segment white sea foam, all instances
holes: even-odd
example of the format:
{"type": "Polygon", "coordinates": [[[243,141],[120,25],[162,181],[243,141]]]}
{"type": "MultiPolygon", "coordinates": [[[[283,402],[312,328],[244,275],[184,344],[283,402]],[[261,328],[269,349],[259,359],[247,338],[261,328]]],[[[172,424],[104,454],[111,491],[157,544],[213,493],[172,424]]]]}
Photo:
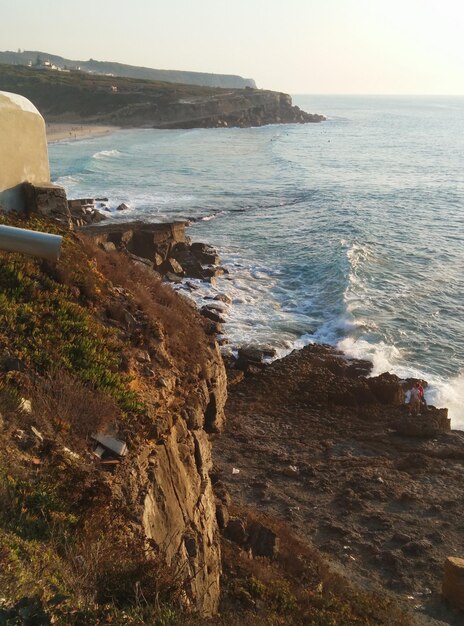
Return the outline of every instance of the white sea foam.
{"type": "Polygon", "coordinates": [[[53,181],[56,185],[64,187],[67,189],[79,184],[81,180],[79,176],[71,175],[65,175],[58,178],[53,181]]]}
{"type": "Polygon", "coordinates": [[[102,150],[98,152],[94,153],[92,158],[97,159],[97,160],[102,159],[120,156],[121,152],[120,151],[116,149],[111,149],[113,150],[102,150]]]}
{"type": "Polygon", "coordinates": [[[417,378],[428,381],[426,395],[427,401],[435,406],[448,408],[453,429],[464,429],[464,369],[455,378],[447,379],[427,372],[423,370],[405,363],[401,351],[397,348],[384,342],[370,343],[362,339],[355,340],[350,336],[338,342],[337,347],[350,357],[369,360],[373,363],[372,377],[388,371],[404,378],[417,378]]]}
{"type": "Polygon", "coordinates": [[[429,380],[430,388],[427,394],[428,401],[436,406],[448,408],[453,428],[457,429],[464,430],[464,369],[456,377],[446,380],[438,378],[433,378],[429,380]]]}
{"type": "Polygon", "coordinates": [[[208,215],[199,217],[198,220],[198,221],[202,221],[207,222],[205,221],[210,221],[219,217],[220,216],[224,215],[224,213],[223,211],[219,211],[208,215]]]}
{"type": "Polygon", "coordinates": [[[365,359],[371,361],[373,365],[372,375],[375,376],[387,371],[394,372],[400,375],[399,370],[401,366],[401,351],[394,346],[389,345],[382,341],[375,343],[370,343],[364,339],[357,340],[352,337],[347,337],[338,342],[337,347],[351,357],[361,359],[365,359]]]}

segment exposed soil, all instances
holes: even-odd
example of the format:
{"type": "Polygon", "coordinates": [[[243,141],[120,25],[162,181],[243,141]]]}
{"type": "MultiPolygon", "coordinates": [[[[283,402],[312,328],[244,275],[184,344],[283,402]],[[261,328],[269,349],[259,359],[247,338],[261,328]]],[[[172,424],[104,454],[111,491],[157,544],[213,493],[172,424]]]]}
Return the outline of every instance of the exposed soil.
{"type": "MultiPolygon", "coordinates": [[[[443,564],[446,556],[462,556],[464,541],[464,432],[453,431],[426,438],[408,437],[399,434],[396,429],[398,422],[405,419],[407,411],[402,404],[382,404],[370,393],[365,376],[365,364],[347,360],[332,349],[321,346],[310,346],[292,354],[230,388],[225,433],[215,438],[213,448],[218,476],[227,485],[234,501],[287,521],[301,537],[308,540],[369,589],[381,588],[415,611],[417,620],[425,624],[464,624],[464,614],[453,611],[440,597],[443,564]]],[[[435,414],[433,407],[426,416],[435,414]]]]}

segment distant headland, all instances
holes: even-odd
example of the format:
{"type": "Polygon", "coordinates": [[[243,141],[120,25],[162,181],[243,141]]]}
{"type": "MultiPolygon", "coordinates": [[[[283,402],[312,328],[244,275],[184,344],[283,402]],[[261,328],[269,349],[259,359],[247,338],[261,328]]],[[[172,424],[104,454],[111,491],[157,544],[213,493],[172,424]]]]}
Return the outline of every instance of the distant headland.
{"type": "Polygon", "coordinates": [[[326,120],[323,115],[308,113],[293,105],[291,97],[286,93],[257,89],[245,83],[254,81],[241,80],[243,84],[227,88],[194,84],[150,80],[111,75],[58,66],[49,60],[43,60],[39,54],[31,66],[20,64],[5,64],[10,55],[22,55],[26,53],[0,53],[0,90],[19,94],[33,101],[47,123],[86,124],[131,128],[190,128],[249,127],[283,123],[310,123],[326,120]]]}
{"type": "Polygon", "coordinates": [[[256,88],[255,80],[235,75],[188,71],[158,69],[131,65],[115,62],[90,59],[86,61],[68,59],[61,56],[39,51],[28,51],[24,50],[15,52],[11,51],[0,52],[0,63],[36,67],[42,67],[42,69],[54,69],[67,72],[80,71],[96,75],[101,75],[132,78],[219,88],[234,88],[242,89],[247,87],[256,88]]]}

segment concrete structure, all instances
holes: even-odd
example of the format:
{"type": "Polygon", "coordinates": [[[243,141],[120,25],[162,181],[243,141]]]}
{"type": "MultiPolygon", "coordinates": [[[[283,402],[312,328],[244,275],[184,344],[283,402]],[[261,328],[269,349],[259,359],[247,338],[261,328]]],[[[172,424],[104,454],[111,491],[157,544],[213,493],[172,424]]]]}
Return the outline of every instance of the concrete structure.
{"type": "Polygon", "coordinates": [[[32,103],[24,97],[17,94],[0,91],[0,207],[9,210],[24,210],[26,206],[26,200],[23,183],[29,182],[35,185],[50,184],[50,175],[45,123],[43,117],[32,103]]]}

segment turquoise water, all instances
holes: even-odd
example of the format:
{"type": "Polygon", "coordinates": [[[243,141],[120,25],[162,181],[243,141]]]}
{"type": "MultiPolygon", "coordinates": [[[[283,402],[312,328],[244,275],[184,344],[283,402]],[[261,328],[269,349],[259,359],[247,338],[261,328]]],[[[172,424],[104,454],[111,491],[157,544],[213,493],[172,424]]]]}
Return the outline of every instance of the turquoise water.
{"type": "MultiPolygon", "coordinates": [[[[190,229],[191,238],[215,244],[230,274],[219,281],[215,290],[228,293],[234,301],[227,311],[226,333],[234,347],[248,341],[275,345],[281,354],[312,341],[332,343],[353,355],[372,359],[375,374],[389,369],[401,375],[419,375],[430,382],[429,400],[450,407],[454,427],[464,427],[464,322],[463,311],[464,289],[464,98],[444,98],[301,96],[293,100],[306,110],[325,114],[329,120],[323,124],[270,126],[256,129],[148,130],[120,131],[102,138],[51,145],[50,156],[53,178],[66,187],[69,197],[108,196],[112,208],[125,201],[131,211],[112,214],[112,219],[171,220],[181,218],[197,219],[190,229]]],[[[203,286],[194,294],[198,301],[207,293],[203,286]]]]}

